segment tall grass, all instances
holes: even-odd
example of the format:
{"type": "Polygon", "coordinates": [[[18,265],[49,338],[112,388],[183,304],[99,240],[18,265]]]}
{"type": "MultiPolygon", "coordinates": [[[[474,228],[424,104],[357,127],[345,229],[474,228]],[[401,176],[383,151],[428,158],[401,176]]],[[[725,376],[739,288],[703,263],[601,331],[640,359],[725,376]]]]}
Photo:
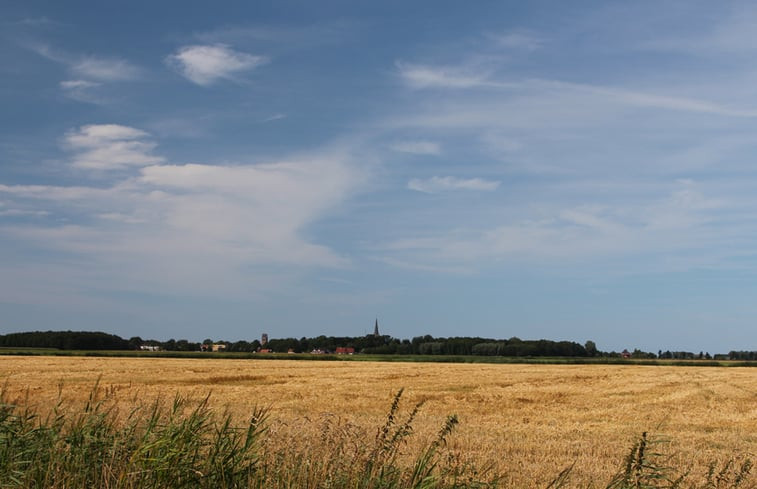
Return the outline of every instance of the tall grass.
{"type": "MultiPolygon", "coordinates": [[[[394,396],[384,423],[372,434],[333,416],[321,418],[317,436],[298,437],[298,426],[272,423],[267,409],[254,409],[244,427],[235,425],[230,414],[211,410],[208,398],[192,403],[177,395],[170,404],[157,400],[122,413],[106,390],[95,386],[84,406],[71,407],[59,402],[40,415],[27,397],[11,400],[5,388],[0,389],[0,488],[97,488],[120,489],[164,488],[326,488],[382,489],[405,488],[472,488],[499,487],[505,479],[488,468],[466,462],[464,455],[450,448],[447,442],[459,425],[456,415],[443,420],[438,433],[414,453],[407,453],[407,441],[415,435],[413,425],[422,406],[422,402],[407,410],[402,408],[402,389],[394,396]]],[[[664,441],[644,434],[631,449],[617,475],[608,483],[595,486],[612,489],[673,488],[729,489],[755,487],[750,460],[714,462],[697,478],[691,477],[691,468],[677,469],[668,465],[668,459],[660,449],[664,441]]],[[[549,488],[569,487],[571,466],[555,477],[549,488]]]]}
{"type": "Polygon", "coordinates": [[[645,431],[634,444],[624,461],[623,467],[608,484],[607,489],[688,488],[715,489],[733,489],[743,487],[753,488],[757,486],[754,480],[750,480],[752,465],[750,458],[729,459],[721,463],[714,461],[710,463],[705,474],[695,481],[691,476],[692,468],[678,469],[670,464],[670,455],[662,448],[670,442],[666,438],[658,436],[649,436],[645,431]]]}
{"type": "Polygon", "coordinates": [[[95,388],[81,410],[66,410],[60,402],[43,418],[31,409],[28,401],[10,403],[3,391],[0,395],[0,487],[69,488],[101,487],[106,488],[142,488],[175,487],[217,488],[247,487],[258,468],[258,441],[264,432],[265,410],[254,410],[246,428],[233,427],[230,415],[217,416],[209,409],[207,398],[191,407],[180,397],[176,397],[170,406],[165,407],[158,401],[121,415],[115,405],[97,397],[100,390],[95,388]]]}

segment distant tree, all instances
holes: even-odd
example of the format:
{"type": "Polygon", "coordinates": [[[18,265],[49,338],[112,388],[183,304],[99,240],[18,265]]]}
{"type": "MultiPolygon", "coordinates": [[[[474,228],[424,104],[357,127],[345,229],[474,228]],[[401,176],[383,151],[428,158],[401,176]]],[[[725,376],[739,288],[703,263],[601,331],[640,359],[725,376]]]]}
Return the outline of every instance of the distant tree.
{"type": "Polygon", "coordinates": [[[597,356],[598,352],[598,350],[594,341],[588,340],[585,343],[584,347],[586,351],[587,356],[592,357],[593,357],[597,356]]]}
{"type": "Polygon", "coordinates": [[[652,359],[656,358],[656,354],[649,352],[645,352],[638,349],[634,349],[634,350],[631,354],[631,358],[638,359],[652,359]]]}
{"type": "Polygon", "coordinates": [[[198,349],[196,346],[185,339],[181,339],[175,342],[175,349],[178,351],[194,351],[198,349]]]}
{"type": "Polygon", "coordinates": [[[143,341],[141,337],[135,336],[136,337],[132,337],[128,340],[129,346],[129,348],[133,350],[139,350],[143,343],[143,341]]]}

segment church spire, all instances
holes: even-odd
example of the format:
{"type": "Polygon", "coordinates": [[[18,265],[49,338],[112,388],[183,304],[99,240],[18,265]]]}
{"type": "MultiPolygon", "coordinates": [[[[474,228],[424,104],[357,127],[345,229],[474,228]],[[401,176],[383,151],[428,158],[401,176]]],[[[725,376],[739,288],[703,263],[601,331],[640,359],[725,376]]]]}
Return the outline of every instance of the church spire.
{"type": "Polygon", "coordinates": [[[378,322],[377,318],[376,318],[374,330],[374,337],[378,337],[380,336],[379,331],[378,322]]]}

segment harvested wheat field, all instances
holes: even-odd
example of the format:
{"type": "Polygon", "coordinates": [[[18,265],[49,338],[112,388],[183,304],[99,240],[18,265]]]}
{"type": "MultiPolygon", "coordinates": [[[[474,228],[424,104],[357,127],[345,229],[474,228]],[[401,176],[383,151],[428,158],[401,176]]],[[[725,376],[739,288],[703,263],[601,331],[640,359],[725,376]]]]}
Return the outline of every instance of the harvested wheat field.
{"type": "Polygon", "coordinates": [[[328,451],[328,432],[338,431],[348,436],[372,436],[384,422],[392,400],[399,389],[404,388],[401,413],[409,413],[418,401],[425,401],[413,425],[415,435],[406,448],[411,453],[414,443],[427,442],[439,430],[448,414],[458,414],[460,422],[449,446],[480,467],[489,465],[504,476],[505,485],[520,487],[544,487],[563,469],[575,462],[570,485],[578,487],[603,486],[619,468],[635,440],[644,431],[667,436],[671,441],[665,450],[673,455],[672,464],[704,472],[710,462],[755,455],[757,451],[757,370],[746,368],[580,365],[506,365],[265,360],[53,357],[0,357],[0,379],[6,380],[6,395],[13,399],[26,395],[40,409],[49,409],[60,395],[65,405],[84,402],[99,377],[101,393],[126,413],[131,406],[161,397],[169,402],[176,394],[198,401],[210,394],[211,406],[228,410],[242,422],[255,406],[270,406],[270,429],[267,443],[284,443],[328,451]]]}

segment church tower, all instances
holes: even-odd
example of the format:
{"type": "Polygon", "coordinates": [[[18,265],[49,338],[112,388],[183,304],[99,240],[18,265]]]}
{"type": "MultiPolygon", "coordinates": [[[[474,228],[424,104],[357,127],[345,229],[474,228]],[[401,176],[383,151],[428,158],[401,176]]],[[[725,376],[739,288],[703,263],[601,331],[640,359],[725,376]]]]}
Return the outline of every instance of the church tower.
{"type": "Polygon", "coordinates": [[[380,336],[379,331],[378,322],[377,318],[376,318],[374,330],[374,337],[378,337],[380,336]]]}

